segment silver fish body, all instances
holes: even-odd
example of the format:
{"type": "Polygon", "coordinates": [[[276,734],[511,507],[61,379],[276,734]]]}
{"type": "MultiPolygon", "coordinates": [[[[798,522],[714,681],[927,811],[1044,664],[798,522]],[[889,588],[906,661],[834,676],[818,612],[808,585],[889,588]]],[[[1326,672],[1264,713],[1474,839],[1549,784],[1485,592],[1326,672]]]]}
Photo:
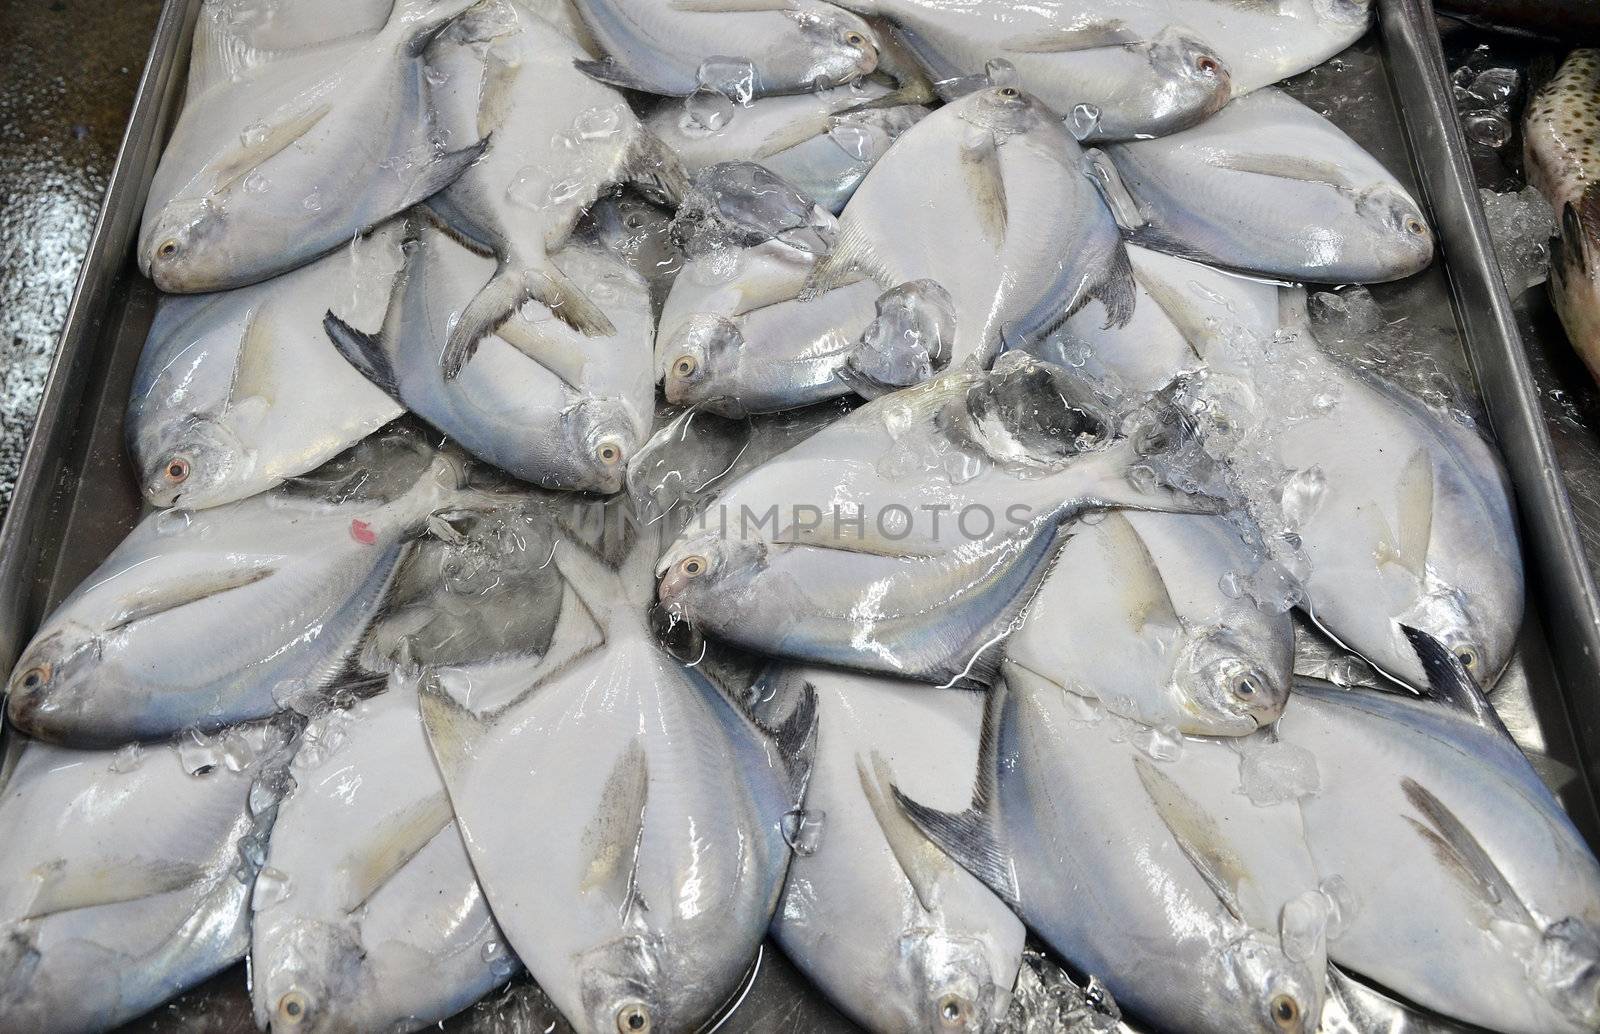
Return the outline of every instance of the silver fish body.
{"type": "Polygon", "coordinates": [[[652,321],[648,287],[625,263],[597,247],[574,246],[559,253],[553,264],[585,283],[590,293],[606,298],[616,322],[611,336],[587,339],[552,316],[545,307],[530,302],[478,344],[478,354],[453,378],[447,377],[438,357],[464,306],[494,273],[494,262],[472,252],[432,225],[420,225],[395,301],[379,335],[365,335],[332,318],[328,324],[334,342],[345,357],[414,412],[477,457],[539,487],[610,493],[620,489],[628,458],[647,437],[655,403],[649,359],[652,321]]]}
{"type": "Polygon", "coordinates": [[[1596,993],[1600,975],[1600,865],[1527,761],[1501,730],[1487,729],[1439,702],[1302,682],[1277,729],[1282,742],[1314,756],[1321,786],[1300,802],[1308,843],[1321,872],[1340,875],[1350,899],[1328,952],[1336,962],[1413,1001],[1462,1021],[1517,1034],[1588,1031],[1600,1023],[1596,993]]]}
{"type": "Polygon", "coordinates": [[[1006,642],[1007,667],[1018,666],[1051,683],[1098,700],[1113,713],[1159,729],[1199,735],[1242,735],[1275,721],[1288,698],[1293,656],[1293,625],[1287,612],[1269,613],[1241,594],[1228,595],[1221,587],[1230,574],[1242,579],[1261,559],[1225,520],[1211,515],[1119,511],[1075,530],[1032,604],[1023,627],[1006,642]]]}
{"type": "Polygon", "coordinates": [[[0,936],[0,1027],[48,1034],[86,1034],[118,1027],[242,958],[249,945],[249,901],[254,871],[243,859],[241,840],[270,830],[271,800],[251,787],[263,767],[249,752],[273,745],[268,729],[241,727],[230,732],[229,764],[214,750],[193,758],[177,745],[115,751],[82,751],[22,740],[13,734],[0,786],[0,817],[9,833],[0,847],[0,936]]]}
{"type": "MultiPolygon", "coordinates": [[[[857,281],[812,298],[802,295],[817,258],[814,254],[775,238],[737,251],[738,274],[726,282],[713,271],[728,260],[724,251],[689,260],[669,296],[657,333],[655,368],[669,402],[697,406],[732,417],[794,409],[849,393],[852,387],[841,377],[856,350],[858,336],[872,321],[880,291],[871,281],[857,281]]],[[[817,225],[831,232],[834,219],[818,210],[817,225]]]]}
{"type": "Polygon", "coordinates": [[[1131,244],[1127,249],[1138,292],[1131,320],[1123,327],[1111,326],[1103,305],[1092,304],[1069,317],[1053,335],[1027,345],[1029,354],[1064,367],[1078,368],[1134,400],[1155,393],[1180,377],[1207,368],[1206,357],[1218,360],[1216,350],[1207,346],[1220,338],[1246,333],[1258,339],[1269,339],[1281,325],[1279,286],[1131,244]]]}
{"type": "Polygon", "coordinates": [[[635,1029],[694,1030],[733,994],[754,959],[777,900],[790,855],[782,823],[799,801],[790,755],[704,677],[660,650],[643,618],[655,545],[636,546],[619,573],[570,537],[559,542],[553,559],[599,625],[600,637],[507,704],[480,717],[437,689],[425,690],[422,714],[472,859],[492,908],[521,960],[578,1031],[589,1034],[635,1029]],[[507,823],[508,808],[525,819],[507,823]]]}
{"type": "Polygon", "coordinates": [[[139,266],[162,290],[179,293],[207,292],[248,285],[301,265],[441,189],[478,156],[477,149],[435,152],[421,46],[441,27],[472,4],[472,0],[399,0],[385,28],[375,36],[309,50],[249,69],[236,81],[228,76],[186,105],[152,185],[139,242],[139,266]]]}
{"type": "Polygon", "coordinates": [[[322,313],[336,309],[357,326],[372,328],[381,323],[401,261],[398,224],[391,224],[309,266],[250,287],[209,295],[163,297],[136,371],[126,417],[127,441],[145,499],[154,506],[200,508],[238,501],[314,469],[402,413],[399,405],[348,367],[330,347],[322,325],[322,313]]]}
{"type": "Polygon", "coordinates": [[[1393,677],[1420,687],[1426,680],[1400,625],[1410,625],[1444,641],[1482,685],[1492,685],[1511,657],[1521,625],[1525,594],[1521,555],[1509,485],[1497,454],[1475,431],[1342,364],[1327,362],[1322,374],[1337,400],[1324,412],[1281,428],[1274,459],[1300,473],[1296,523],[1310,571],[1304,581],[1309,616],[1341,642],[1393,677]]]}
{"type": "Polygon", "coordinates": [[[74,745],[103,746],[169,737],[191,727],[213,729],[277,712],[287,684],[317,693],[337,686],[354,674],[346,670],[413,539],[423,533],[431,515],[451,501],[460,475],[455,460],[442,455],[434,459],[411,487],[391,500],[330,501],[276,492],[204,511],[168,510],[149,515],[86,581],[51,613],[21,657],[9,683],[8,716],[14,726],[36,737],[74,745]]]}
{"type": "Polygon", "coordinates": [[[388,690],[349,709],[319,716],[320,733],[339,745],[291,768],[298,786],[280,806],[262,875],[258,879],[251,927],[252,991],[257,1026],[306,1032],[362,1030],[409,1031],[425,1028],[465,1008],[509,977],[516,965],[484,900],[423,732],[415,681],[392,680],[388,690]]]}
{"type": "Polygon", "coordinates": [[[803,95],[762,98],[736,110],[724,125],[709,127],[678,101],[665,101],[646,119],[646,124],[680,156],[689,175],[722,161],[754,158],[832,213],[840,212],[866,174],[899,135],[928,112],[918,104],[850,111],[855,106],[879,101],[891,92],[888,86],[868,79],[858,83],[803,95]]]}
{"type": "Polygon", "coordinates": [[[1320,65],[1357,41],[1370,28],[1373,10],[1372,0],[1284,0],[1272,4],[1242,3],[1219,4],[1204,0],[1157,0],[1148,4],[1149,12],[1129,13],[1128,23],[1157,33],[1170,24],[1184,26],[1207,45],[1229,71],[1232,97],[1243,96],[1320,65]]]}
{"type": "Polygon", "coordinates": [[[1324,117],[1278,90],[1263,90],[1236,100],[1204,124],[1166,138],[1111,145],[1105,149],[1114,170],[1103,169],[1118,217],[1134,243],[1230,268],[1292,280],[1342,284],[1397,280],[1423,269],[1433,257],[1433,236],[1420,206],[1393,174],[1324,117]]]}
{"type": "Polygon", "coordinates": [[[607,306],[590,297],[583,283],[572,281],[551,258],[568,240],[586,208],[616,184],[638,180],[675,199],[682,188],[676,161],[640,123],[619,92],[586,76],[573,66],[586,55],[556,27],[512,3],[474,11],[459,33],[442,39],[431,50],[431,67],[446,78],[438,104],[454,138],[483,140],[484,155],[429,203],[453,230],[495,253],[495,274],[461,310],[441,361],[452,379],[471,361],[479,342],[498,328],[524,302],[532,298],[588,338],[614,335],[616,324],[607,306]]]}
{"type": "Polygon", "coordinates": [[[909,815],[944,848],[1011,901],[1029,927],[1076,969],[1102,980],[1125,1012],[1162,1030],[1309,1034],[1316,1029],[1324,995],[1325,961],[1318,878],[1299,834],[1299,815],[1291,801],[1263,808],[1231,790],[1238,782],[1239,758],[1225,743],[1185,742],[1176,758],[1157,762],[1140,753],[1114,719],[1083,705],[1051,684],[1007,680],[994,702],[971,809],[955,814],[931,809],[905,794],[896,794],[909,815]]]}
{"type": "Polygon", "coordinates": [[[804,0],[782,5],[731,0],[573,0],[607,59],[582,65],[588,73],[603,81],[660,96],[688,96],[703,87],[733,95],[761,96],[804,93],[852,82],[876,70],[878,62],[878,40],[872,29],[857,15],[817,0],[804,0]]]}
{"type": "Polygon", "coordinates": [[[1063,116],[1081,107],[1086,117],[1084,139],[1096,141],[1132,139],[1171,133],[1196,124],[1224,106],[1231,93],[1229,70],[1217,50],[1166,15],[1136,26],[1119,10],[1102,7],[1089,14],[1074,0],[1053,0],[1027,5],[948,4],[932,0],[857,0],[847,6],[887,18],[901,30],[900,38],[935,82],[981,74],[996,59],[1012,65],[1021,86],[1063,116]]]}
{"type": "Polygon", "coordinates": [[[1024,927],[999,898],[930,843],[895,807],[887,783],[937,807],[962,808],[970,792],[983,708],[981,695],[809,668],[802,675],[818,692],[818,748],[806,799],[807,813],[817,815],[822,829],[814,849],[794,858],[772,931],[781,947],[836,1005],[868,1029],[878,1031],[989,1031],[1006,1015],[1024,944],[1024,927]]]}
{"type": "Polygon", "coordinates": [[[812,274],[813,293],[867,276],[887,291],[915,281],[930,280],[949,294],[954,310],[950,363],[986,369],[1000,350],[1048,332],[1061,318],[1097,297],[1106,303],[1112,324],[1126,324],[1134,302],[1132,276],[1116,225],[1082,167],[1083,151],[1042,102],[1009,85],[980,90],[942,108],[907,130],[865,178],[840,217],[838,241],[812,274]]]}
{"type": "Polygon", "coordinates": [[[1600,100],[1600,51],[1579,48],[1570,54],[1555,77],[1532,99],[1524,116],[1524,163],[1531,184],[1544,195],[1558,215],[1558,246],[1553,250],[1548,291],[1574,347],[1592,371],[1600,371],[1600,186],[1600,156],[1590,124],[1600,100]]]}

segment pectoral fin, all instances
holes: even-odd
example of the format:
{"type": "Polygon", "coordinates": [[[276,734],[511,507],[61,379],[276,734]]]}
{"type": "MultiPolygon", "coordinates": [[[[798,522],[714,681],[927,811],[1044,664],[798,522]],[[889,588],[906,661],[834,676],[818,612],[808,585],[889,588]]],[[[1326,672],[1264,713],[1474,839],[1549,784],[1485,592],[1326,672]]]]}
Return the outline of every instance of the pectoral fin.
{"type": "Polygon", "coordinates": [[[219,594],[253,584],[271,576],[277,569],[269,564],[257,567],[228,569],[223,571],[199,573],[132,592],[121,598],[115,618],[105,627],[106,632],[121,629],[137,622],[219,594]]]}
{"type": "Polygon", "coordinates": [[[1243,863],[1227,843],[1215,821],[1168,776],[1143,757],[1135,756],[1134,764],[1149,798],[1177,844],[1201,878],[1227,911],[1236,918],[1243,919],[1240,897],[1242,889],[1250,879],[1243,863]]]}
{"type": "Polygon", "coordinates": [[[997,138],[992,132],[983,132],[976,140],[962,142],[959,159],[964,183],[977,211],[980,227],[987,242],[997,253],[1004,243],[1008,227],[1007,200],[997,138]]]}
{"type": "Polygon", "coordinates": [[[940,881],[948,878],[954,864],[948,855],[935,846],[892,800],[885,789],[893,784],[893,773],[885,759],[874,750],[869,767],[866,759],[857,757],[858,781],[890,849],[923,909],[931,913],[939,906],[940,881]]]}
{"type": "Polygon", "coordinates": [[[1011,37],[1001,43],[1000,49],[1007,52],[1029,54],[1061,54],[1108,48],[1123,48],[1140,45],[1145,40],[1120,19],[1107,19],[1085,23],[1077,27],[1053,29],[1011,37]]]}
{"type": "Polygon", "coordinates": [[[297,141],[318,124],[332,109],[332,103],[325,103],[293,114],[254,133],[247,131],[239,146],[220,159],[215,166],[212,193],[221,195],[259,166],[297,141]]]}
{"type": "Polygon", "coordinates": [[[37,886],[24,918],[39,919],[54,914],[83,908],[134,901],[190,887],[207,878],[206,872],[192,863],[159,859],[118,859],[86,864],[62,858],[36,868],[31,874],[37,886]]]}
{"type": "Polygon", "coordinates": [[[642,902],[638,896],[637,877],[649,789],[649,775],[647,758],[637,739],[632,741],[614,765],[603,787],[598,808],[583,835],[581,850],[587,859],[578,889],[581,894],[598,891],[624,916],[642,902]]]}
{"type": "Polygon", "coordinates": [[[400,814],[390,817],[384,822],[378,835],[360,844],[359,849],[339,862],[337,871],[342,890],[340,906],[347,914],[359,909],[432,840],[454,822],[454,813],[447,795],[441,789],[400,814]]]}
{"type": "Polygon", "coordinates": [[[1202,159],[1214,167],[1232,171],[1311,183],[1320,183],[1339,188],[1348,188],[1353,185],[1344,170],[1336,164],[1311,157],[1281,154],[1210,153],[1202,159]]]}
{"type": "Polygon", "coordinates": [[[1428,843],[1441,865],[1454,877],[1461,888],[1501,919],[1524,925],[1537,925],[1512,885],[1487,852],[1455,814],[1426,788],[1408,777],[1400,782],[1406,798],[1421,815],[1422,821],[1406,815],[1407,820],[1422,839],[1428,843]]]}

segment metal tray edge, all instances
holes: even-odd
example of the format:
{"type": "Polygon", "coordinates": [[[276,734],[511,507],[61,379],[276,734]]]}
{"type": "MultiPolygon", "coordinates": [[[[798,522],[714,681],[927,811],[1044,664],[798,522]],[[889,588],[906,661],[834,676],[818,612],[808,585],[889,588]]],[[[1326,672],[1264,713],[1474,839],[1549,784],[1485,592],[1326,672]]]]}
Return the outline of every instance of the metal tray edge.
{"type": "Polygon", "coordinates": [[[68,416],[81,405],[90,370],[100,351],[99,333],[115,283],[138,229],[154,163],[160,155],[156,136],[164,130],[166,109],[177,102],[185,63],[175,59],[188,42],[201,5],[191,0],[165,0],[135,96],[135,101],[77,279],[8,512],[0,529],[0,664],[8,671],[20,650],[27,586],[40,558],[39,533],[55,497],[74,422],[68,416]]]}
{"type": "Polygon", "coordinates": [[[1529,570],[1529,591],[1539,596],[1549,627],[1547,637],[1559,671],[1563,697],[1586,771],[1595,773],[1600,762],[1600,631],[1600,594],[1586,557],[1569,496],[1542,414],[1540,399],[1484,216],[1451,92],[1438,26],[1430,0],[1379,0],[1379,13],[1386,64],[1400,97],[1403,123],[1421,172],[1420,181],[1437,226],[1466,347],[1496,437],[1516,491],[1529,570]]]}

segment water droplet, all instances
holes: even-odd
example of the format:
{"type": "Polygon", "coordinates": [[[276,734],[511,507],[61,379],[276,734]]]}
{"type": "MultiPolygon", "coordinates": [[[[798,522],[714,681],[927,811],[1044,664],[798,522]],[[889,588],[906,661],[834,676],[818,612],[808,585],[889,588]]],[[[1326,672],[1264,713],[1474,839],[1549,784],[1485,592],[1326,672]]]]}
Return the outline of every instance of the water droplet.
{"type": "Polygon", "coordinates": [[[1021,77],[1016,68],[1011,62],[1004,59],[994,59],[987,62],[985,69],[985,73],[991,85],[996,86],[1021,86],[1021,77]]]}
{"type": "Polygon", "coordinates": [[[613,136],[621,131],[623,124],[622,113],[616,106],[586,109],[574,119],[573,129],[581,140],[599,140],[613,136]]]}
{"type": "Polygon", "coordinates": [[[131,743],[116,751],[113,755],[109,767],[111,771],[121,774],[129,773],[137,769],[142,763],[144,756],[144,751],[141,745],[137,743],[131,743]]]}
{"type": "Polygon", "coordinates": [[[1320,961],[1326,951],[1325,943],[1331,906],[1328,898],[1319,890],[1308,890],[1285,903],[1280,915],[1280,938],[1285,955],[1293,962],[1320,961]]]}
{"type": "Polygon", "coordinates": [[[880,149],[877,142],[877,136],[866,127],[849,122],[845,122],[831,128],[828,136],[846,154],[859,163],[873,160],[880,149]]]}
{"type": "Polygon", "coordinates": [[[1266,807],[1313,795],[1320,789],[1320,777],[1314,756],[1304,748],[1288,742],[1269,743],[1252,739],[1248,745],[1241,743],[1242,753],[1240,767],[1241,791],[1257,806],[1266,807]]]}
{"type": "Polygon", "coordinates": [[[275,907],[288,899],[292,893],[292,884],[289,876],[276,868],[268,866],[260,869],[256,877],[252,899],[252,911],[257,912],[275,907]]]}
{"type": "Polygon", "coordinates": [[[1358,912],[1359,904],[1353,889],[1341,875],[1334,874],[1321,881],[1318,888],[1328,901],[1328,919],[1326,935],[1329,940],[1337,939],[1358,912]]]}
{"type": "Polygon", "coordinates": [[[315,189],[303,199],[302,204],[305,209],[312,212],[316,212],[321,211],[322,205],[319,189],[315,189]]]}
{"type": "Polygon", "coordinates": [[[814,855],[820,845],[824,824],[824,814],[821,810],[812,809],[791,811],[784,816],[782,822],[782,831],[784,838],[796,855],[803,857],[814,855]]]}
{"type": "Polygon", "coordinates": [[[269,187],[269,182],[266,176],[257,169],[248,174],[243,181],[244,190],[251,193],[265,193],[269,187]]]}
{"type": "Polygon", "coordinates": [[[684,99],[685,117],[693,127],[708,132],[717,132],[729,124],[737,108],[732,100],[717,90],[702,85],[684,99]]]}
{"type": "Polygon", "coordinates": [[[444,85],[448,82],[450,77],[448,73],[430,64],[425,67],[425,78],[429,85],[436,88],[444,85]]]}
{"type": "Polygon", "coordinates": [[[160,536],[171,536],[182,532],[188,529],[192,522],[192,511],[175,507],[158,513],[154,518],[156,534],[160,536]]]}
{"type": "Polygon", "coordinates": [[[1184,735],[1172,726],[1155,727],[1141,726],[1128,738],[1134,746],[1153,760],[1165,762],[1175,761],[1181,756],[1184,744],[1184,735]]]}
{"type": "Polygon", "coordinates": [[[198,730],[191,728],[180,735],[176,746],[180,762],[185,772],[192,776],[202,776],[214,771],[222,759],[221,752],[215,740],[198,730]]]}
{"type": "Polygon", "coordinates": [[[1068,123],[1069,130],[1077,140],[1082,141],[1092,134],[1099,126],[1102,115],[1101,109],[1094,105],[1086,103],[1080,103],[1073,108],[1069,116],[1068,123]]]}
{"type": "Polygon", "coordinates": [[[753,63],[747,60],[721,57],[712,57],[705,61],[697,71],[697,86],[712,89],[741,106],[748,105],[753,98],[755,71],[753,63]]]}

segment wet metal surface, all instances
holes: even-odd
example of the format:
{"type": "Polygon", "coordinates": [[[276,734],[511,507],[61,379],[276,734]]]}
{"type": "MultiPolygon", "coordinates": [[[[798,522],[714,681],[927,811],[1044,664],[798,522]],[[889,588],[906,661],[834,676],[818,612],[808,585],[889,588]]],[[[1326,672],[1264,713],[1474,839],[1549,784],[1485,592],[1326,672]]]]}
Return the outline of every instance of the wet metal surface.
{"type": "Polygon", "coordinates": [[[17,472],[91,230],[104,193],[160,7],[160,0],[0,0],[0,515],[9,503],[17,472]]]}

